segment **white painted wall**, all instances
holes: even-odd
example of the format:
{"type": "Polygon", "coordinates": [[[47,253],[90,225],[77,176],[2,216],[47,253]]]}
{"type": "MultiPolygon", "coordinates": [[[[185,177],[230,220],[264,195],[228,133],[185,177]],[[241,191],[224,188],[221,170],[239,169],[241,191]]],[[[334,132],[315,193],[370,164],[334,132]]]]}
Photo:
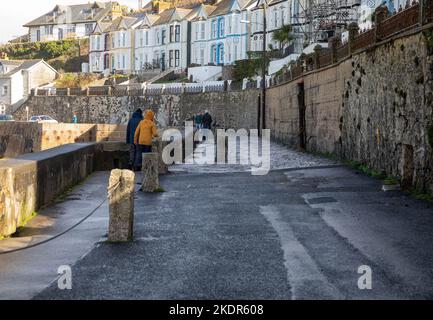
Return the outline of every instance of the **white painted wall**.
{"type": "Polygon", "coordinates": [[[192,76],[192,81],[197,82],[203,82],[211,80],[209,79],[215,80],[220,76],[222,75],[222,67],[220,66],[201,66],[197,67],[192,67],[188,68],[188,77],[190,80],[192,76]]]}

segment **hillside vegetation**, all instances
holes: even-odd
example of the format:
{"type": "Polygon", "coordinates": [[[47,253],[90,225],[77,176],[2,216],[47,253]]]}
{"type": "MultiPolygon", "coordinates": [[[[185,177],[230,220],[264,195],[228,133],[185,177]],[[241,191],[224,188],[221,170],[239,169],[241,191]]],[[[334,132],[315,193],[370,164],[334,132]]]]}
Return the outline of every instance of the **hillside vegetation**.
{"type": "Polygon", "coordinates": [[[44,42],[32,42],[26,43],[8,44],[0,46],[0,52],[6,53],[10,60],[15,60],[38,59],[43,59],[58,70],[62,70],[66,72],[81,72],[81,64],[84,62],[88,62],[88,39],[83,39],[79,40],[75,39],[69,39],[67,40],[44,42]]]}

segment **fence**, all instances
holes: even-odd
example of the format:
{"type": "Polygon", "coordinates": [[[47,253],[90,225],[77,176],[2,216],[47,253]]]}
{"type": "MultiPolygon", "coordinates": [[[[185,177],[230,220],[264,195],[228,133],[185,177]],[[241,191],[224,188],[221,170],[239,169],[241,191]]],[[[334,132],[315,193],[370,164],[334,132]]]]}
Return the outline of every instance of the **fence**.
{"type": "Polygon", "coordinates": [[[149,95],[172,94],[194,94],[206,92],[213,92],[236,91],[245,90],[257,87],[257,81],[244,81],[244,83],[240,82],[226,81],[210,81],[202,83],[178,83],[156,84],[137,84],[110,86],[88,87],[87,89],[75,88],[51,88],[33,89],[31,93],[34,96],[136,96],[149,95]]]}

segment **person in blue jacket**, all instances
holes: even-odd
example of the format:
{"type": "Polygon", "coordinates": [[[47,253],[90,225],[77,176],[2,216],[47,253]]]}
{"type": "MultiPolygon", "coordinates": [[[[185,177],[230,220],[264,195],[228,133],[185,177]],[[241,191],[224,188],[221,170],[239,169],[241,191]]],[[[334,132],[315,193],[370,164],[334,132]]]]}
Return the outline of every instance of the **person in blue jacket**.
{"type": "Polygon", "coordinates": [[[139,107],[133,114],[127,125],[126,143],[130,145],[130,150],[129,165],[131,169],[134,169],[134,162],[136,158],[136,154],[138,151],[137,145],[134,144],[134,138],[135,132],[139,124],[143,119],[143,116],[142,111],[139,107]]]}

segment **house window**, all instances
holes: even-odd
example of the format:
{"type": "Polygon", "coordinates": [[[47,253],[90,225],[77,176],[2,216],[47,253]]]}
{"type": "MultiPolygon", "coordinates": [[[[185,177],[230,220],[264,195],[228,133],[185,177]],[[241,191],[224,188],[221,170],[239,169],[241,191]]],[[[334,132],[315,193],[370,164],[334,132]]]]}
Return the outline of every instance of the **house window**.
{"type": "Polygon", "coordinates": [[[201,25],[201,39],[205,39],[205,23],[202,22],[201,25]]]}
{"type": "Polygon", "coordinates": [[[93,31],[93,24],[91,23],[87,24],[85,24],[85,33],[86,35],[90,35],[93,31]]]}
{"type": "Polygon", "coordinates": [[[174,38],[174,26],[171,25],[169,28],[169,42],[172,43],[174,38]]]}
{"type": "Polygon", "coordinates": [[[277,28],[278,26],[278,14],[277,10],[274,10],[274,27],[277,28]]]}
{"type": "Polygon", "coordinates": [[[234,45],[234,50],[233,57],[234,55],[234,60],[235,62],[238,58],[238,46],[236,45],[234,45]]]}
{"type": "Polygon", "coordinates": [[[96,45],[98,52],[101,48],[101,41],[100,36],[97,36],[96,39],[96,45]]]}
{"type": "Polygon", "coordinates": [[[236,15],[234,15],[233,19],[233,23],[232,32],[236,34],[238,32],[237,27],[239,22],[238,21],[238,16],[236,15]]]}
{"type": "Polygon", "coordinates": [[[139,37],[140,41],[140,47],[143,47],[144,43],[143,31],[140,31],[140,39],[139,37]]]}
{"type": "Polygon", "coordinates": [[[179,50],[175,50],[175,67],[179,67],[180,63],[180,52],[179,50]]]}
{"type": "Polygon", "coordinates": [[[204,49],[202,49],[204,48],[200,49],[200,64],[203,65],[204,65],[204,49]]]}
{"type": "Polygon", "coordinates": [[[214,44],[211,48],[211,59],[210,59],[212,63],[216,64],[217,62],[217,48],[214,44]]]}
{"type": "Polygon", "coordinates": [[[219,35],[220,37],[224,37],[225,33],[225,23],[224,18],[221,18],[219,21],[219,35]]]}
{"type": "Polygon", "coordinates": [[[145,41],[146,47],[148,45],[149,35],[147,29],[145,32],[145,41]]]}
{"type": "Polygon", "coordinates": [[[161,33],[161,36],[162,44],[165,44],[166,38],[166,31],[164,28],[161,33]]]}
{"type": "Polygon", "coordinates": [[[160,36],[159,29],[156,29],[155,31],[156,39],[156,43],[159,44],[160,44],[160,36]]]}
{"type": "Polygon", "coordinates": [[[114,54],[111,58],[111,68],[114,69],[115,67],[115,58],[114,54]]]}
{"type": "Polygon", "coordinates": [[[36,30],[36,41],[41,41],[41,31],[40,30],[36,30]]]}
{"type": "Polygon", "coordinates": [[[122,55],[122,68],[125,69],[126,67],[126,56],[124,55],[122,55]]]}
{"type": "Polygon", "coordinates": [[[8,86],[3,86],[2,95],[2,96],[6,96],[8,93],[8,86]]]}
{"type": "Polygon", "coordinates": [[[169,66],[170,68],[173,67],[173,50],[170,50],[169,53],[169,66]]]}
{"type": "Polygon", "coordinates": [[[284,7],[282,7],[280,12],[281,14],[281,18],[280,16],[281,21],[281,25],[284,26],[285,22],[284,7]]]}
{"type": "Polygon", "coordinates": [[[76,26],[74,25],[72,25],[68,27],[68,33],[73,34],[77,33],[76,32],[76,26]]]}
{"type": "Polygon", "coordinates": [[[4,115],[5,113],[6,115],[6,106],[4,105],[0,105],[0,114],[4,115]]]}
{"type": "Polygon", "coordinates": [[[195,39],[198,40],[199,40],[199,30],[200,26],[201,25],[197,24],[195,26],[195,39]]]}
{"type": "Polygon", "coordinates": [[[218,60],[218,64],[223,64],[224,62],[224,47],[221,43],[221,45],[219,45],[219,51],[218,60]]]}
{"type": "Polygon", "coordinates": [[[64,36],[64,32],[62,28],[61,27],[58,31],[58,36],[59,40],[63,40],[64,36]]]}
{"type": "Polygon", "coordinates": [[[212,38],[215,38],[213,39],[217,38],[217,22],[218,21],[214,20],[212,22],[212,38]]]}
{"type": "Polygon", "coordinates": [[[121,33],[122,39],[122,43],[123,47],[126,47],[126,33],[124,32],[121,33]]]}
{"type": "Polygon", "coordinates": [[[45,26],[45,34],[48,35],[53,35],[53,26],[51,25],[47,26],[45,26]]]}
{"type": "Polygon", "coordinates": [[[175,42],[180,42],[180,25],[176,25],[175,28],[175,42]]]}

